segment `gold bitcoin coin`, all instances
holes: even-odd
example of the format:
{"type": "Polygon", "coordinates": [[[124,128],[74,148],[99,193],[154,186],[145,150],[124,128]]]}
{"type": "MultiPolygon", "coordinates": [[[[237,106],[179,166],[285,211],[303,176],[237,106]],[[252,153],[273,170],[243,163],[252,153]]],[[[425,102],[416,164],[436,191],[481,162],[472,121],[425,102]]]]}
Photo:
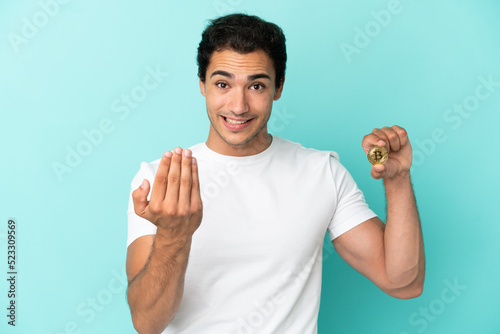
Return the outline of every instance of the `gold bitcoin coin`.
{"type": "Polygon", "coordinates": [[[383,164],[387,161],[388,157],[388,153],[386,149],[384,147],[378,146],[373,146],[368,152],[367,156],[369,161],[372,165],[379,164],[383,164]]]}

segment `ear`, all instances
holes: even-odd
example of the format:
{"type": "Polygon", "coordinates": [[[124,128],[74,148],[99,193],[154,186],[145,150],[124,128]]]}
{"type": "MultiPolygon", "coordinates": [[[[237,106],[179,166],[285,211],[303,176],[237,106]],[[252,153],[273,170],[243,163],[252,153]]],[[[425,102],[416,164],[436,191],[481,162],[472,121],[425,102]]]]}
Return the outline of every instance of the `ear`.
{"type": "Polygon", "coordinates": [[[284,76],[283,78],[280,85],[276,90],[274,94],[273,100],[276,101],[280,98],[282,93],[285,80],[284,76]]]}
{"type": "Polygon", "coordinates": [[[200,79],[199,78],[199,84],[201,93],[205,98],[206,96],[206,92],[205,83],[200,79]]]}

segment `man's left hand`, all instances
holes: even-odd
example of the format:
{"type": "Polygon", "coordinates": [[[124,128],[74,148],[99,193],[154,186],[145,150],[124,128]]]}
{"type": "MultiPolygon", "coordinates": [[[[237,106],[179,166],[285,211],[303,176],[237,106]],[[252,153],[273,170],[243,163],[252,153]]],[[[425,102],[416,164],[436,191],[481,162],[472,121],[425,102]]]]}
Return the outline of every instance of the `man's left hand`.
{"type": "Polygon", "coordinates": [[[406,130],[396,125],[391,127],[375,128],[371,134],[364,136],[362,143],[362,146],[366,154],[374,145],[385,147],[389,156],[387,161],[383,164],[377,164],[372,166],[371,171],[372,178],[378,179],[382,178],[385,180],[391,179],[397,176],[408,175],[412,162],[412,149],[406,130]]]}

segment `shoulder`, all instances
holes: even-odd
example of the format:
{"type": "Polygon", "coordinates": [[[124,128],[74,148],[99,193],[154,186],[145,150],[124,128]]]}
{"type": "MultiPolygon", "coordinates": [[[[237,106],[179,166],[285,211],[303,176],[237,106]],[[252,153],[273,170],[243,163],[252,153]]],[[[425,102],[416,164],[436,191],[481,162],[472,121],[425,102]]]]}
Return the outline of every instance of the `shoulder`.
{"type": "Polygon", "coordinates": [[[335,151],[323,150],[317,150],[319,149],[305,147],[301,144],[290,140],[275,136],[274,138],[279,142],[279,152],[284,155],[290,157],[301,159],[308,159],[305,161],[315,162],[319,160],[327,162],[332,159],[338,162],[339,156],[335,151]]]}
{"type": "Polygon", "coordinates": [[[326,185],[338,187],[350,179],[351,177],[347,169],[340,163],[339,156],[334,150],[320,150],[313,148],[309,148],[305,147],[301,144],[282,138],[277,138],[280,142],[279,149],[279,160],[298,171],[304,176],[321,178],[326,185]],[[328,179],[332,182],[327,182],[328,179]]]}

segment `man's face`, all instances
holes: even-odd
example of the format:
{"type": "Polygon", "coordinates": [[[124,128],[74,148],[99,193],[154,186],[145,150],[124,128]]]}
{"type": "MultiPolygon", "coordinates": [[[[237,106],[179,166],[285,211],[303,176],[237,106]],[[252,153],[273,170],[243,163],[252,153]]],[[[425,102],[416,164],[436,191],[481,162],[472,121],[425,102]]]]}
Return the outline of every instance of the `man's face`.
{"type": "Polygon", "coordinates": [[[267,148],[270,143],[270,137],[267,132],[267,125],[271,112],[273,101],[279,99],[281,95],[283,84],[277,89],[275,83],[275,71],[272,61],[266,53],[261,50],[246,54],[240,54],[231,50],[226,50],[219,52],[213,52],[207,69],[205,83],[200,81],[201,94],[206,97],[207,112],[211,123],[207,145],[213,150],[222,154],[239,156],[256,154],[267,148]]]}

